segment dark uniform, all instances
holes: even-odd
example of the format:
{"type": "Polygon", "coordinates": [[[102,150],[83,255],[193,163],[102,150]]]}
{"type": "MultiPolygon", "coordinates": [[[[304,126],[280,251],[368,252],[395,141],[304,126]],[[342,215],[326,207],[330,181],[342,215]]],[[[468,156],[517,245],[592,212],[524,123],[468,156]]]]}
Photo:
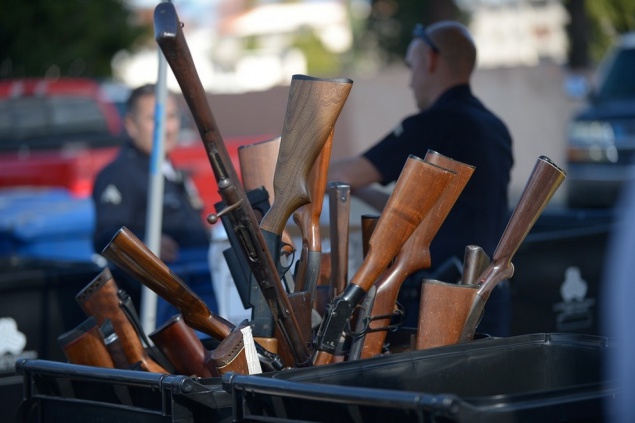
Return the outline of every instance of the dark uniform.
{"type": "MultiPolygon", "coordinates": [[[[432,242],[430,248],[432,267],[427,274],[432,273],[454,256],[462,261],[466,245],[479,245],[491,258],[509,218],[508,199],[508,187],[513,160],[511,136],[505,124],[482,104],[472,93],[469,85],[459,85],[448,90],[429,108],[405,119],[400,125],[376,145],[363,154],[381,172],[383,185],[394,182],[399,176],[410,153],[423,159],[429,149],[464,163],[475,166],[475,171],[432,242]]],[[[485,315],[478,331],[500,336],[508,335],[511,316],[509,288],[503,283],[501,288],[495,289],[488,301],[485,315]]],[[[416,293],[415,298],[405,305],[409,325],[416,324],[418,309],[418,297],[416,293]]],[[[415,288],[418,284],[414,279],[412,283],[415,288]]],[[[418,274],[416,280],[421,280],[418,274]]]]}
{"type": "MultiPolygon", "coordinates": [[[[101,170],[94,183],[93,196],[96,216],[93,243],[96,252],[100,253],[120,228],[126,226],[143,241],[145,237],[147,206],[149,187],[149,173],[150,157],[138,150],[129,140],[121,149],[113,161],[101,170]]],[[[206,253],[209,247],[209,230],[205,227],[201,217],[202,203],[192,182],[181,171],[175,170],[164,177],[164,187],[162,232],[173,238],[179,244],[179,258],[196,256],[206,260],[206,253]]],[[[195,272],[180,275],[206,302],[212,311],[218,312],[212,288],[209,267],[207,271],[195,272]]],[[[138,307],[140,295],[140,285],[113,268],[117,273],[116,278],[117,284],[131,295],[138,307]]],[[[161,302],[157,314],[157,325],[161,323],[159,317],[160,313],[169,314],[177,311],[161,302]]],[[[192,268],[177,261],[175,268],[192,268]]]]}

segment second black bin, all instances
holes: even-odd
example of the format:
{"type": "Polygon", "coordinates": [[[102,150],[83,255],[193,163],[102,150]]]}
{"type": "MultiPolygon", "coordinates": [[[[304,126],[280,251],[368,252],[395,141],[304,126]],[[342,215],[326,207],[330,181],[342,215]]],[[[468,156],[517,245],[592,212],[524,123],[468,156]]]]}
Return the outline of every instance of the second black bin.
{"type": "Polygon", "coordinates": [[[609,346],[605,337],[569,334],[534,334],[500,339],[491,338],[459,345],[391,355],[318,367],[291,370],[259,376],[224,375],[223,388],[232,394],[234,419],[244,421],[366,422],[544,422],[604,421],[603,403],[618,393],[603,380],[602,365],[609,346]]]}

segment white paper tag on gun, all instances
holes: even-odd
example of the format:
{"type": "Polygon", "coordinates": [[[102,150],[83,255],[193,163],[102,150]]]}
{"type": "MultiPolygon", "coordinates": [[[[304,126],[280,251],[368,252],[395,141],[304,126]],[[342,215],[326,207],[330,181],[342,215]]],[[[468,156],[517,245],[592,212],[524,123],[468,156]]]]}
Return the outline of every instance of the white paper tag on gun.
{"type": "Polygon", "coordinates": [[[262,369],[260,363],[255,345],[250,325],[241,329],[245,351],[249,374],[257,374],[262,373],[262,369]]]}

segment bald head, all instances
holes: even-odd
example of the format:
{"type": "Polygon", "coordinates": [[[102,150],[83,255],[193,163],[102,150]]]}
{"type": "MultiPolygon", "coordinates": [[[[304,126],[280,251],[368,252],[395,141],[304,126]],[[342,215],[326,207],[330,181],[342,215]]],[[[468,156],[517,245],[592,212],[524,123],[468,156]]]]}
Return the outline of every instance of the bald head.
{"type": "Polygon", "coordinates": [[[416,28],[415,37],[410,44],[406,56],[406,62],[411,70],[411,77],[410,86],[413,91],[418,108],[422,110],[428,107],[449,88],[462,84],[468,84],[476,63],[476,48],[468,29],[456,21],[443,21],[434,24],[427,28],[416,28]]]}
{"type": "Polygon", "coordinates": [[[476,48],[471,35],[466,27],[459,23],[454,21],[443,21],[430,25],[427,29],[427,33],[429,37],[439,49],[439,53],[447,63],[448,67],[447,71],[452,73],[456,77],[469,79],[471,74],[474,69],[476,61],[476,48]]]}

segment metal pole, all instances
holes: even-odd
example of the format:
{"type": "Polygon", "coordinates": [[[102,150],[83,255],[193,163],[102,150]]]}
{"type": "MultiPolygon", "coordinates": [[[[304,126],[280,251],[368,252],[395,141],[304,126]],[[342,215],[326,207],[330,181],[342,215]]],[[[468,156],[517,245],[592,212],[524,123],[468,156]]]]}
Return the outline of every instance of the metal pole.
{"type": "MultiPolygon", "coordinates": [[[[147,207],[145,242],[149,249],[159,257],[162,228],[164,184],[163,166],[165,158],[165,105],[167,98],[167,61],[158,47],[158,55],[159,61],[157,82],[156,86],[155,125],[149,173],[149,191],[147,207]]],[[[142,289],[141,300],[141,322],[145,333],[153,332],[156,327],[157,295],[144,285],[142,289]]]]}

